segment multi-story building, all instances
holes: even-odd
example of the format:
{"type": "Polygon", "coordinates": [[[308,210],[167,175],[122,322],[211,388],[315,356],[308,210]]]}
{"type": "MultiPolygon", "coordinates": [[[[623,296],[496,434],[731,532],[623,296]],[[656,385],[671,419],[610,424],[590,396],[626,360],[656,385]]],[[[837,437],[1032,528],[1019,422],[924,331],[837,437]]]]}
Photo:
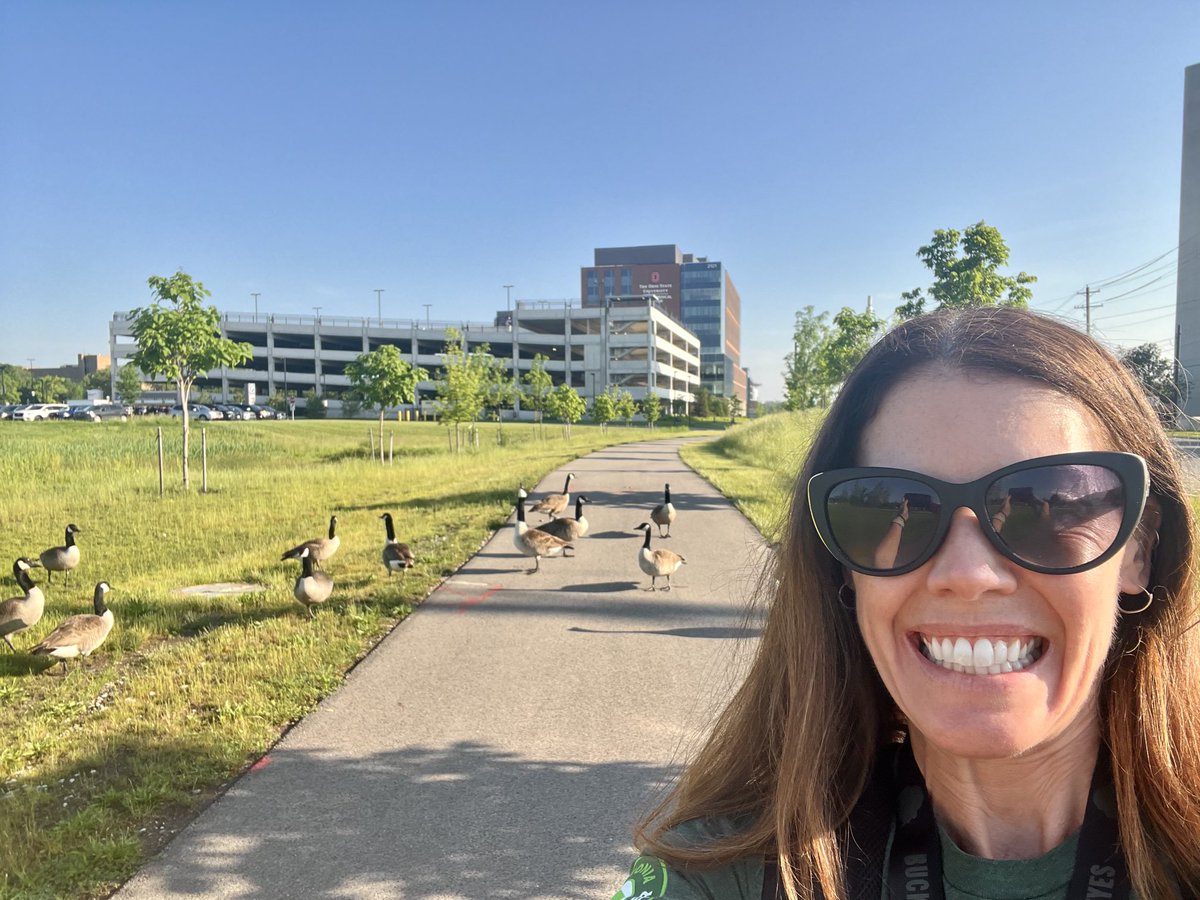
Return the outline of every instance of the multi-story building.
{"type": "MultiPolygon", "coordinates": [[[[492,323],[373,319],[272,314],[226,313],[220,318],[223,336],[252,345],[252,357],[241,367],[217,370],[196,381],[196,387],[228,401],[254,383],[257,394],[295,396],[312,390],[336,412],[350,383],[344,369],[360,354],[387,344],[396,345],[413,365],[425,368],[434,379],[442,361],[447,327],[459,330],[465,338],[468,352],[486,343],[492,355],[507,361],[510,372],[518,379],[531,369],[535,355],[547,357],[545,367],[555,384],[569,383],[589,402],[610,385],[626,389],[638,400],[655,393],[668,409],[690,406],[700,381],[701,340],[666,313],[653,297],[583,308],[567,302],[519,301],[514,310],[498,314],[492,323]]],[[[109,324],[110,351],[114,359],[128,359],[136,350],[127,313],[117,312],[109,324]]],[[[419,383],[417,403],[408,409],[430,410],[436,391],[434,380],[419,383]]]]}
{"type": "Polygon", "coordinates": [[[1200,63],[1185,68],[1185,77],[1179,237],[1178,251],[1175,355],[1184,372],[1189,392],[1183,412],[1190,416],[1200,416],[1200,63]]]}
{"type": "Polygon", "coordinates": [[[744,411],[747,407],[747,382],[740,356],[740,298],[731,278],[721,262],[681,252],[676,244],[594,249],[594,265],[581,268],[581,300],[585,308],[601,305],[613,298],[655,296],[666,311],[701,338],[701,384],[715,394],[724,397],[739,397],[744,411]]]}

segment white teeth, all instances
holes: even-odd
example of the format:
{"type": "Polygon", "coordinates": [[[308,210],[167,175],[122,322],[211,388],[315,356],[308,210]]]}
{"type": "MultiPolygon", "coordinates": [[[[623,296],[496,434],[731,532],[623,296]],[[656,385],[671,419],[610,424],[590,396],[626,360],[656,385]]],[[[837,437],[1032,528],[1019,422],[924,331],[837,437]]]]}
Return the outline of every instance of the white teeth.
{"type": "Polygon", "coordinates": [[[971,644],[964,638],[959,638],[954,642],[953,653],[953,662],[959,665],[965,666],[972,665],[973,661],[973,650],[971,644]]]}
{"type": "Polygon", "coordinates": [[[1039,637],[1027,640],[976,638],[973,642],[965,637],[951,638],[922,637],[922,646],[927,657],[936,664],[953,671],[977,675],[992,675],[1019,672],[1033,663],[1042,655],[1043,640],[1039,637]]]}
{"type": "Polygon", "coordinates": [[[993,653],[993,647],[991,641],[985,638],[981,638],[975,642],[973,654],[973,661],[976,669],[984,669],[988,668],[992,665],[994,660],[993,653]]]}

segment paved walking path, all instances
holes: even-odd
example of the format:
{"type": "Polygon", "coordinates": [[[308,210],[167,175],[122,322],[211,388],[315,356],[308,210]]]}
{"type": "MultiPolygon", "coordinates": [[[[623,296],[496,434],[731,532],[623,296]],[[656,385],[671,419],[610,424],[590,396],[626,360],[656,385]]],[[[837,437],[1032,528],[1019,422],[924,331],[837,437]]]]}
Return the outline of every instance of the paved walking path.
{"type": "Polygon", "coordinates": [[[742,616],[763,553],[761,537],[721,495],[682,463],[674,440],[618,446],[582,458],[549,475],[532,495],[560,490],[567,470],[577,473],[571,493],[589,496],[590,535],[578,543],[575,559],[543,560],[540,574],[525,575],[531,560],[517,555],[507,526],[370,654],[334,693],[118,893],[120,900],[175,897],[386,898],[441,900],[608,898],[624,879],[633,854],[630,827],[674,773],[729,695],[753,648],[757,629],[742,616]],[[669,592],[648,593],[635,557],[643,534],[632,530],[662,498],[663,482],[670,482],[679,517],[666,546],[688,558],[669,592]]]}

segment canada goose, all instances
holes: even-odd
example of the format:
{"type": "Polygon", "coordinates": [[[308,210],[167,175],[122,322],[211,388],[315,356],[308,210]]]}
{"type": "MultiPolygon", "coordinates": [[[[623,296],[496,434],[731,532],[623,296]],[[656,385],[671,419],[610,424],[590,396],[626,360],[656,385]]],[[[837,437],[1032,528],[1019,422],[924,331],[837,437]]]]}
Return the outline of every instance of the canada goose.
{"type": "Polygon", "coordinates": [[[29,652],[35,656],[43,655],[53,657],[61,664],[63,676],[67,673],[67,660],[78,656],[87,657],[103,643],[111,630],[114,622],[113,614],[105,605],[105,596],[111,589],[107,582],[101,581],[95,587],[93,602],[94,614],[79,614],[66,619],[29,652]]]}
{"type": "Polygon", "coordinates": [[[337,516],[333,515],[330,519],[328,536],[323,538],[316,538],[305,542],[290,549],[282,554],[281,560],[296,559],[301,558],[301,551],[307,547],[315,563],[320,567],[321,562],[330,558],[336,553],[340,545],[340,538],[336,534],[337,516]]]}
{"type": "Polygon", "coordinates": [[[538,501],[530,507],[530,511],[542,513],[554,519],[566,509],[571,501],[569,491],[571,481],[576,477],[574,473],[567,473],[563,493],[550,494],[538,501]]]}
{"type": "Polygon", "coordinates": [[[662,590],[667,591],[671,590],[670,579],[671,575],[682,565],[686,563],[686,558],[667,549],[650,550],[652,526],[649,522],[643,522],[636,528],[645,532],[645,540],[639,552],[638,561],[642,571],[651,576],[652,580],[651,587],[646,590],[655,591],[656,578],[662,576],[667,578],[667,586],[662,590]]]}
{"type": "Polygon", "coordinates": [[[12,651],[17,652],[9,637],[34,626],[42,617],[44,610],[44,595],[40,588],[34,584],[29,574],[29,569],[34,565],[32,560],[23,557],[16,560],[13,565],[13,573],[18,584],[24,592],[23,596],[16,597],[0,602],[0,635],[12,651]]]}
{"type": "Polygon", "coordinates": [[[385,521],[387,539],[382,552],[382,559],[390,577],[393,571],[400,571],[404,573],[415,565],[414,557],[408,544],[396,541],[392,515],[386,512],[379,517],[385,521]]]}
{"type": "Polygon", "coordinates": [[[525,520],[524,498],[517,497],[517,517],[513,538],[516,549],[524,555],[534,557],[536,566],[526,574],[532,574],[540,570],[540,557],[566,556],[565,550],[574,549],[569,542],[543,531],[529,528],[525,520]]]}
{"type": "Polygon", "coordinates": [[[565,517],[557,518],[538,526],[535,530],[547,533],[566,541],[572,541],[583,537],[588,533],[589,524],[583,513],[583,504],[592,502],[585,496],[581,495],[576,498],[575,518],[565,517]]]}
{"type": "Polygon", "coordinates": [[[664,502],[654,507],[650,515],[653,522],[658,525],[660,538],[670,538],[670,527],[676,517],[676,511],[671,501],[670,486],[667,482],[664,492],[664,502]],[[667,528],[666,536],[661,533],[664,524],[667,528]]]}
{"type": "Polygon", "coordinates": [[[67,524],[65,531],[65,546],[49,548],[39,554],[40,565],[48,571],[48,582],[52,582],[53,571],[63,572],[67,583],[69,583],[69,572],[77,566],[80,560],[80,551],[75,542],[75,534],[83,532],[74,524],[67,524]]]}
{"type": "Polygon", "coordinates": [[[304,544],[300,549],[299,558],[302,565],[302,573],[296,580],[293,591],[295,599],[305,607],[310,617],[316,619],[311,607],[328,601],[333,589],[333,580],[327,573],[314,571],[314,559],[310,548],[304,544]]]}

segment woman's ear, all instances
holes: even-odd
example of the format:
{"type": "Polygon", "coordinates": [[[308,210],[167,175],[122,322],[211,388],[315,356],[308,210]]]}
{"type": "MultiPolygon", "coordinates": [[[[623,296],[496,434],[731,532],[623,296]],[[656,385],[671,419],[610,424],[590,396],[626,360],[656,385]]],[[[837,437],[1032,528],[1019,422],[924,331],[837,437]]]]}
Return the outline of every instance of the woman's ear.
{"type": "Polygon", "coordinates": [[[1119,592],[1127,594],[1138,594],[1148,588],[1152,565],[1153,553],[1159,541],[1159,530],[1162,518],[1161,508],[1156,498],[1151,496],[1147,501],[1141,520],[1123,551],[1120,573],[1119,592]]]}

